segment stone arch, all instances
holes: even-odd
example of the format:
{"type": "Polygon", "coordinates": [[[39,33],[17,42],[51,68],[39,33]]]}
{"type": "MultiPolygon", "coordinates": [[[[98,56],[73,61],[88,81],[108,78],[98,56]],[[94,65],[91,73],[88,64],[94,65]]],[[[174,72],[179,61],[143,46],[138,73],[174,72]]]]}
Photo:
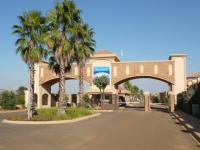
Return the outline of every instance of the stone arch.
{"type": "MultiPolygon", "coordinates": [[[[53,78],[49,78],[51,79],[45,80],[45,81],[40,84],[42,85],[50,85],[50,86],[54,84],[59,82],[59,77],[55,77],[53,78]]],[[[75,80],[79,78],[76,77],[65,77],[65,80],[75,80]]]]}
{"type": "MultiPolygon", "coordinates": [[[[59,83],[60,78],[59,80],[59,78],[54,78],[49,80],[48,80],[41,84],[42,86],[47,87],[54,85],[54,84],[59,83]]],[[[65,80],[79,80],[79,78],[77,77],[65,77],[65,80]]],[[[87,80],[83,78],[83,81],[86,83],[91,84],[90,81],[87,80]]]]}
{"type": "Polygon", "coordinates": [[[175,84],[169,80],[163,78],[152,76],[134,76],[125,78],[119,80],[112,84],[117,87],[118,85],[127,81],[134,79],[146,78],[149,79],[147,78],[152,79],[153,79],[161,81],[170,85],[171,86],[175,84]]]}
{"type": "Polygon", "coordinates": [[[42,95],[42,105],[48,105],[48,96],[49,98],[48,93],[47,95],[46,93],[42,95]]]}

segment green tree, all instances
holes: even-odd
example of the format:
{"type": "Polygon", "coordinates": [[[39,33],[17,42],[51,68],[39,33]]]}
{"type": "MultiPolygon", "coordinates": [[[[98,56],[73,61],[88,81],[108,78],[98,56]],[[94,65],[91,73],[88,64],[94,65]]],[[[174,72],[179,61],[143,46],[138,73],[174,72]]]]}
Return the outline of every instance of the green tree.
{"type": "Polygon", "coordinates": [[[95,42],[93,38],[94,33],[92,28],[90,28],[88,24],[82,23],[78,24],[77,24],[73,33],[74,33],[74,42],[73,42],[75,53],[75,60],[79,66],[79,86],[80,104],[82,107],[83,103],[83,90],[84,92],[83,85],[83,68],[86,62],[91,55],[92,54],[94,53],[95,42]]]}
{"type": "Polygon", "coordinates": [[[24,91],[28,89],[27,88],[23,86],[21,86],[17,89],[16,94],[16,104],[19,104],[24,106],[25,102],[25,95],[24,91]]]}
{"type": "Polygon", "coordinates": [[[0,100],[1,103],[0,104],[3,109],[7,109],[11,110],[16,109],[16,94],[15,96],[14,92],[10,91],[5,90],[7,91],[3,91],[1,95],[0,100]]]}
{"type": "MultiPolygon", "coordinates": [[[[49,68],[54,71],[58,76],[60,72],[60,66],[57,62],[55,57],[51,52],[53,51],[49,51],[49,58],[48,62],[49,64],[49,68]]],[[[64,72],[66,73],[70,71],[71,69],[71,65],[69,62],[69,64],[65,66],[65,71],[64,72]]],[[[60,85],[61,85],[59,81],[59,93],[57,94],[60,94],[60,89],[61,89],[60,85]]],[[[64,102],[66,102],[65,99],[64,102]]]]}
{"type": "Polygon", "coordinates": [[[159,103],[159,99],[158,96],[153,95],[151,98],[152,102],[155,103],[159,103]]]}
{"type": "Polygon", "coordinates": [[[18,17],[19,21],[19,25],[14,25],[13,28],[13,33],[17,35],[19,37],[18,38],[15,43],[17,47],[16,52],[19,53],[22,58],[27,65],[28,65],[30,74],[29,81],[30,79],[29,88],[29,94],[28,113],[28,119],[30,120],[33,116],[35,110],[33,101],[34,97],[34,64],[38,62],[44,57],[46,56],[46,52],[43,46],[40,41],[41,35],[45,23],[45,19],[41,14],[40,12],[36,11],[32,11],[26,12],[21,16],[18,17]]]}
{"type": "Polygon", "coordinates": [[[101,97],[101,102],[103,98],[104,100],[105,98],[105,94],[104,93],[105,89],[107,86],[108,84],[109,86],[109,80],[107,76],[103,75],[99,77],[95,77],[93,81],[94,85],[95,85],[99,88],[101,97]]]}
{"type": "Polygon", "coordinates": [[[125,89],[131,92],[132,99],[134,96],[138,96],[139,95],[141,91],[140,90],[137,86],[132,85],[129,81],[126,81],[124,84],[125,89]]]}
{"type": "Polygon", "coordinates": [[[132,87],[132,84],[128,81],[127,80],[124,84],[124,88],[129,91],[131,91],[132,87]]]}
{"type": "Polygon", "coordinates": [[[48,28],[47,32],[43,35],[45,38],[44,42],[46,43],[54,57],[56,62],[55,64],[58,64],[59,70],[58,68],[60,81],[59,82],[59,114],[64,114],[65,112],[65,99],[64,101],[65,95],[65,68],[69,66],[70,63],[71,65],[72,60],[71,60],[74,54],[74,50],[72,45],[73,33],[76,24],[81,22],[80,14],[80,10],[76,8],[75,2],[67,0],[62,1],[64,2],[58,2],[55,6],[53,10],[48,13],[47,20],[48,24],[48,28]]]}
{"type": "Polygon", "coordinates": [[[91,100],[87,92],[85,95],[84,93],[83,99],[84,103],[83,103],[85,107],[90,107],[91,105],[91,100]]]}

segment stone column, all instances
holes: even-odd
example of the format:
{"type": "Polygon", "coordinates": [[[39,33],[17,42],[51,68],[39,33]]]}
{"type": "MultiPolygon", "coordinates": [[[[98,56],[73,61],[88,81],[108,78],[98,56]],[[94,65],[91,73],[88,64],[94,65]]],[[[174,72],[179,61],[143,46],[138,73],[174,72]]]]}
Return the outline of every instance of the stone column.
{"type": "Polygon", "coordinates": [[[173,92],[168,92],[169,103],[168,101],[169,105],[169,112],[174,112],[175,106],[175,96],[173,92]]]}
{"type": "Polygon", "coordinates": [[[116,95],[114,94],[112,94],[112,104],[116,104],[116,95]]]}
{"type": "Polygon", "coordinates": [[[118,95],[114,94],[112,94],[112,104],[115,110],[116,109],[117,111],[118,107],[118,95]]]}
{"type": "Polygon", "coordinates": [[[150,92],[144,92],[144,109],[146,112],[151,110],[150,107],[150,92]]]}

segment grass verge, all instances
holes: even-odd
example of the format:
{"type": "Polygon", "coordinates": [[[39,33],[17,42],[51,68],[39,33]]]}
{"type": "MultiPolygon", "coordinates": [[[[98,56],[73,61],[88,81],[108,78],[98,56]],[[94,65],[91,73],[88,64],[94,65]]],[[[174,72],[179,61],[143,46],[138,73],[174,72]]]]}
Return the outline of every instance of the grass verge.
{"type": "MultiPolygon", "coordinates": [[[[83,108],[78,108],[68,107],[66,110],[64,115],[58,115],[58,109],[56,108],[46,108],[38,109],[37,111],[37,115],[36,115],[30,120],[33,121],[51,121],[62,120],[66,120],[73,119],[85,116],[91,115],[92,113],[89,109],[83,108]]],[[[8,120],[19,121],[28,121],[27,119],[27,115],[20,115],[22,116],[17,116],[9,117],[8,120]]]]}

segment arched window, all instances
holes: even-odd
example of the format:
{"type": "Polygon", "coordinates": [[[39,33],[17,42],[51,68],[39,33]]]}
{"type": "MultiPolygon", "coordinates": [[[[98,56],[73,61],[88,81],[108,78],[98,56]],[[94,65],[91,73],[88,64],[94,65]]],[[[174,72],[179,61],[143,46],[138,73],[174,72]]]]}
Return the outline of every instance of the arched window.
{"type": "Polygon", "coordinates": [[[42,99],[42,105],[48,105],[48,94],[43,94],[42,99]]]}

